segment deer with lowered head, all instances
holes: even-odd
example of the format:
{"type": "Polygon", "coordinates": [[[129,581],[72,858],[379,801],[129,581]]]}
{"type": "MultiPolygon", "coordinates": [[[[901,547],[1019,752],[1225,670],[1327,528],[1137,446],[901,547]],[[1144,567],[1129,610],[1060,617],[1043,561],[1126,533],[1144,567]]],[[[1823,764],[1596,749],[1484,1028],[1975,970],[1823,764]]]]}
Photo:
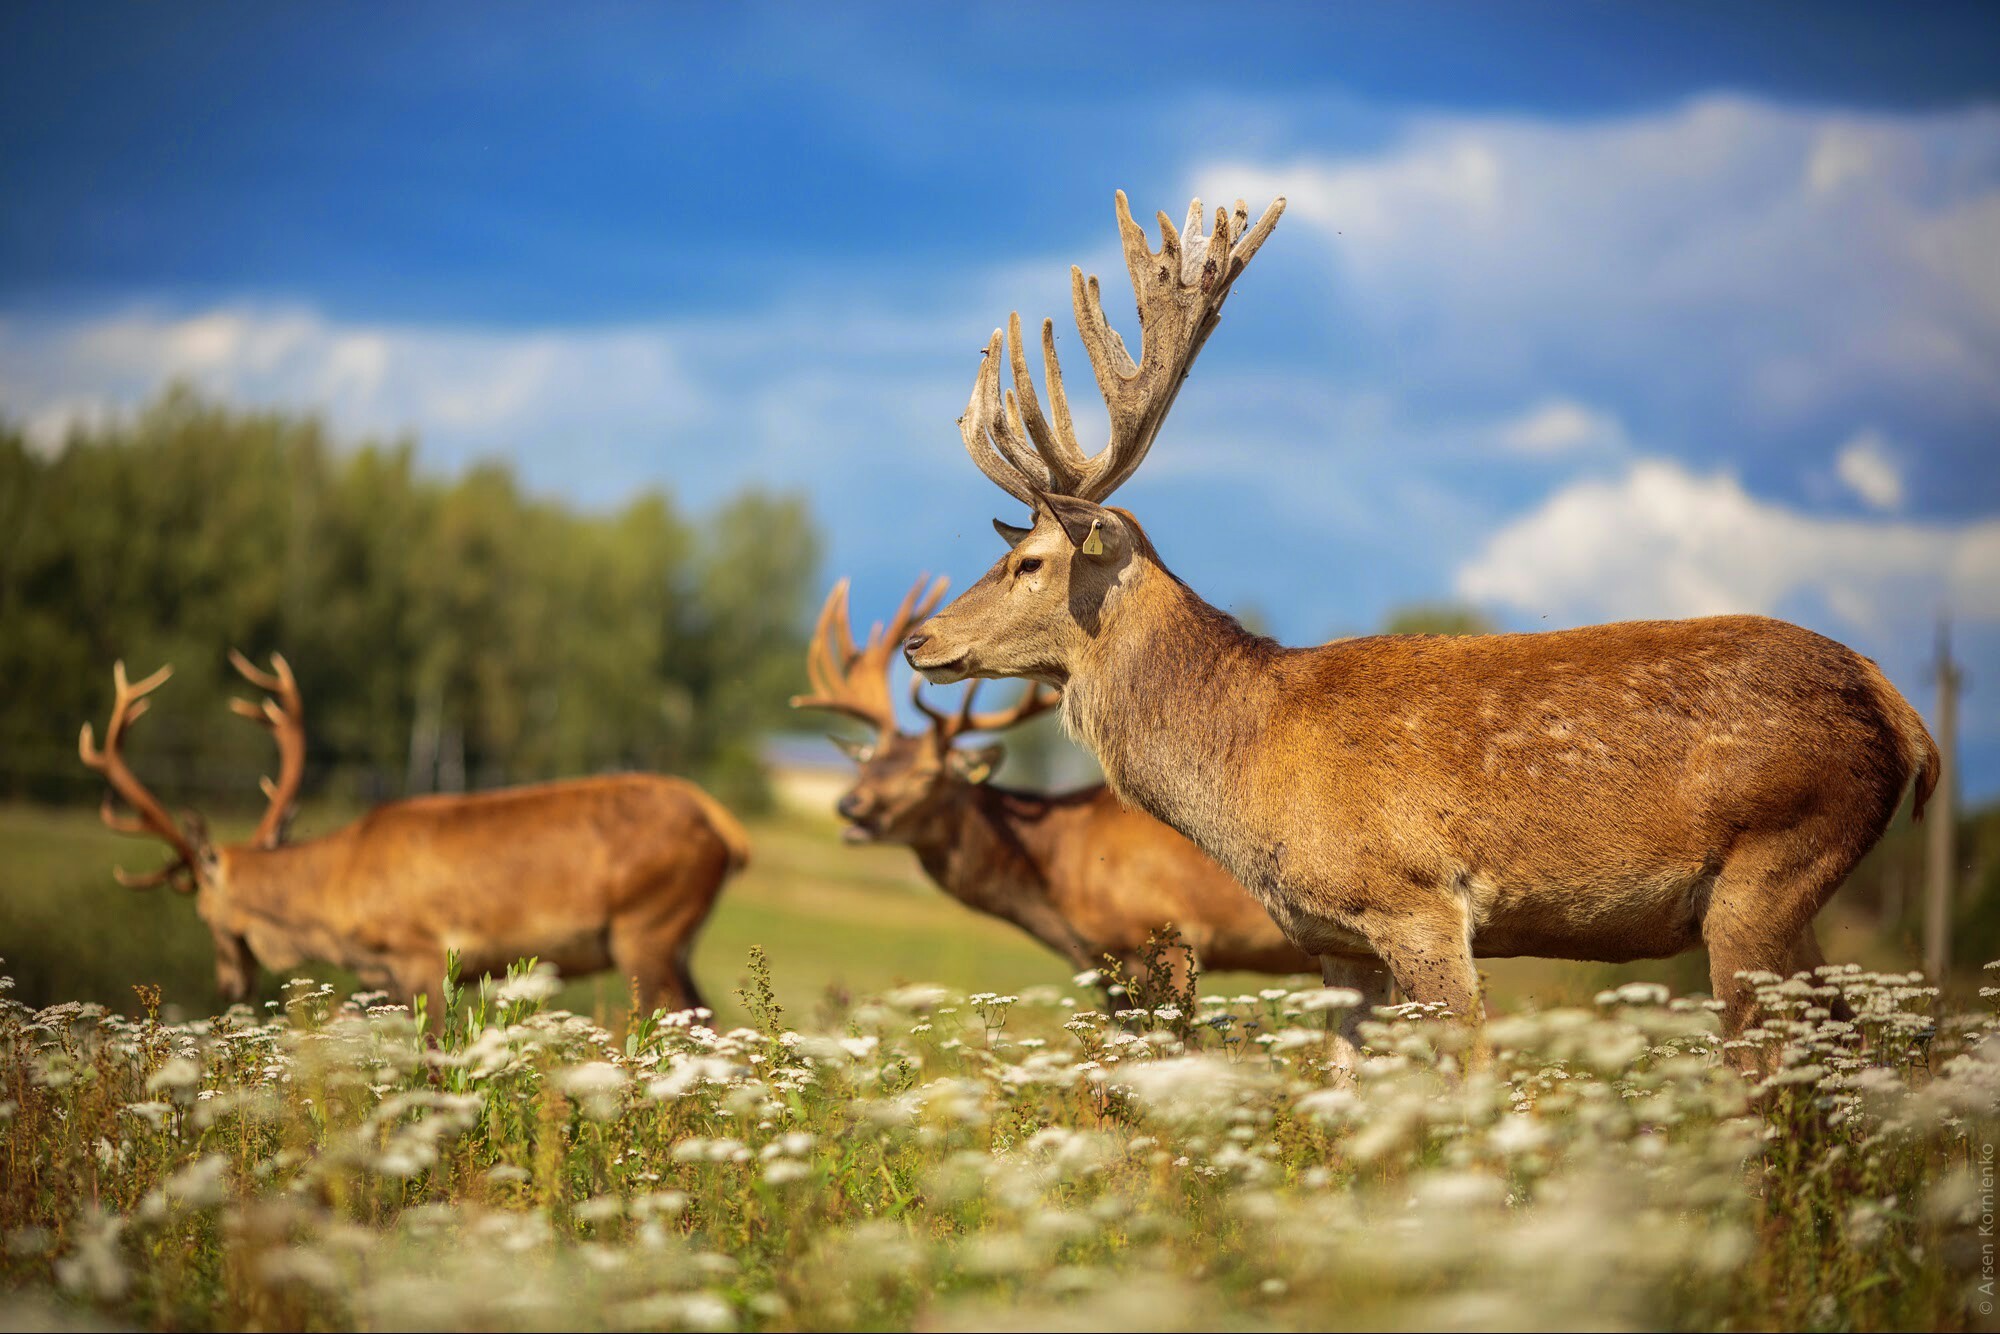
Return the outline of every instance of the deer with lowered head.
{"type": "Polygon", "coordinates": [[[1788,974],[1822,964],[1813,917],[1884,831],[1913,780],[1917,815],[1939,779],[1939,753],[1918,714],[1868,658],[1785,621],[1745,615],[1623,623],[1533,634],[1372,636],[1295,649],[1249,633],[1173,575],[1132,513],[1103,503],[1140,466],[1231,288],[1281,216],[1282,198],[1253,226],[1241,201],[1205,234],[1199,200],[1179,233],[1163,213],[1157,253],[1118,194],[1117,219],[1138,303],[1142,355],[1136,364],[1104,316],[1097,279],[1071,269],[1076,322],[1110,413],[1110,444],[1093,458],[1079,450],[1047,321],[1041,334],[1051,412],[1043,413],[1026,365],[1018,315],[992,336],[960,431],[977,466],[1033,513],[1030,527],[995,523],[1010,550],[982,579],[906,637],[906,659],[933,682],[1014,675],[1061,688],[1064,726],[1096,755],[1115,793],[1196,841],[1260,899],[1295,945],[1379,993],[1389,974],[1408,996],[1473,1018],[1478,996],[1473,957],[1526,955],[1602,961],[1665,957],[1705,944],[1727,1033],[1741,1033],[1756,1006],[1746,970],[1788,974]],[[1004,349],[1014,388],[1000,389],[1004,349]]]}
{"type": "MultiPolygon", "coordinates": [[[[835,739],[858,765],[856,782],[837,802],[847,842],[892,842],[911,847],[930,878],[960,903],[1013,924],[1077,967],[1093,967],[1111,955],[1136,977],[1149,935],[1171,925],[1201,968],[1290,973],[1313,970],[1315,961],[1288,944],[1267,913],[1203,851],[1158,821],[1121,803],[1104,785],[1051,797],[1003,788],[987,781],[1003,757],[999,743],[972,749],[957,744],[969,734],[1002,732],[1055,706],[1055,693],[1033,683],[1010,709],[974,713],[974,682],[955,711],[938,711],[923,697],[921,678],[912,677],[911,697],[930,724],[914,734],[900,730],[890,692],[892,657],[912,628],[936,609],[948,581],[918,579],[885,629],[879,622],[863,647],[853,642],[846,579],[834,584],[820,615],[806,664],[814,693],[792,698],[793,707],[827,710],[856,720],[876,730],[868,744],[835,739]]],[[[1164,961],[1178,973],[1190,960],[1170,954],[1164,961]]]]}
{"type": "Polygon", "coordinates": [[[232,1003],[250,996],[258,966],[279,971],[316,958],[344,967],[406,1003],[429,994],[433,1008],[451,949],[468,975],[502,971],[516,959],[535,955],[571,978],[612,968],[636,982],[643,1006],[682,1010],[703,1004],[688,966],[692,946],[725,881],[748,860],[747,838],[735,818],[696,785],[664,775],[628,774],[523,786],[476,794],[415,797],[383,804],[342,829],[293,844],[283,839],[305,769],[303,706],[292,670],[279,654],[266,674],[232,651],[235,669],[268,696],[259,704],[235,699],[233,708],[271,730],[280,751],[280,777],[263,781],[269,805],[248,842],[216,846],[196,819],[176,822],[126,765],[121,747],[172,667],[131,684],[121,661],[114,666],[115,699],[100,747],[88,722],[81,728],[80,755],[135,813],[121,816],[107,792],[100,815],[111,829],[166,842],[172,859],[149,876],[117,875],[123,885],[191,892],[215,942],[218,989],[232,1003]]]}

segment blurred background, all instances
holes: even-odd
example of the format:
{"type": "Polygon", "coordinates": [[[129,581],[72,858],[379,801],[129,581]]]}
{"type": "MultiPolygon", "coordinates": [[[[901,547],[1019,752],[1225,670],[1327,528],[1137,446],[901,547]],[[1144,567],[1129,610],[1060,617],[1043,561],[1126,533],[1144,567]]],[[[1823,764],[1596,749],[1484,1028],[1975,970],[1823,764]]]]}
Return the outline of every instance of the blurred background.
{"type": "MultiPolygon", "coordinates": [[[[1175,570],[1212,600],[1291,644],[1377,629],[1539,629],[1617,618],[1757,610],[1798,620],[1871,655],[1936,726],[1943,678],[1956,680],[1957,837],[1946,869],[1959,963],[2000,951],[2000,286],[2000,18],[1990,6],[1444,4],[1067,7],[362,5],[329,9],[71,4],[0,11],[0,947],[26,998],[128,1000],[131,980],[164,980],[176,1004],[209,1005],[207,940],[188,903],[118,890],[107,866],[152,858],[98,830],[75,729],[108,709],[110,662],[178,667],[132,750],[156,791],[228,824],[254,809],[269,742],[225,713],[228,646],[291,657],[311,719],[306,834],[395,795],[641,766],[694,776],[748,815],[769,856],[721,909],[697,968],[719,994],[758,940],[799,990],[923,977],[983,987],[1060,974],[1052,960],[921,886],[907,854],[839,848],[827,810],[837,755],[788,710],[812,613],[833,577],[852,575],[857,619],[885,616],[920,569],[972,581],[998,553],[987,519],[1021,514],[966,461],[955,430],[987,335],[1012,310],[1055,317],[1086,442],[1105,429],[1068,321],[1068,265],[1098,273],[1127,312],[1110,196],[1181,217],[1189,197],[1291,201],[1143,470],[1122,492],[1175,570]]],[[[1916,961],[1926,849],[1900,829],[1836,903],[1832,957],[1916,961]]],[[[1086,781],[1089,766],[1046,727],[1015,739],[1007,779],[1032,784],[1086,781]]],[[[1522,972],[1524,988],[1596,985],[1593,971],[1522,972]]]]}

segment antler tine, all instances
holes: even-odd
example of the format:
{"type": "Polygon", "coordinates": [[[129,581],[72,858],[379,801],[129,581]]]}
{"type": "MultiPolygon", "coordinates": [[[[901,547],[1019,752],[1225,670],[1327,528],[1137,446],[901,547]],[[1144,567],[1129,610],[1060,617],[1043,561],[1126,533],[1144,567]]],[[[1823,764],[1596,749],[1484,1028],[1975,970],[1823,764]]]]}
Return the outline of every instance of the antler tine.
{"type": "Polygon", "coordinates": [[[920,674],[912,675],[910,690],[912,700],[929,719],[937,739],[942,746],[949,748],[958,737],[967,731],[973,701],[983,683],[977,678],[972,678],[967,682],[957,709],[948,712],[942,711],[931,705],[925,696],[923,679],[920,674]]]}
{"type": "Polygon", "coordinates": [[[278,846],[293,815],[296,797],[304,776],[305,742],[302,699],[294,675],[282,653],[271,653],[273,671],[267,674],[254,666],[244,655],[232,647],[227,656],[240,675],[270,696],[259,705],[238,698],[230,701],[231,710],[271,731],[280,753],[279,779],[260,778],[260,787],[267,797],[267,806],[252,837],[252,845],[263,849],[278,846]]]}
{"type": "Polygon", "coordinates": [[[968,693],[963,712],[966,718],[965,732],[997,732],[1010,729],[1059,705],[1061,700],[1061,691],[1037,682],[1029,682],[1014,704],[1006,708],[983,714],[972,714],[971,709],[971,692],[968,693]]]}
{"type": "Polygon", "coordinates": [[[889,625],[875,624],[864,647],[856,648],[850,631],[848,605],[849,582],[844,578],[836,583],[824,604],[808,652],[808,674],[814,693],[791,698],[792,707],[825,709],[843,714],[888,732],[897,729],[889,688],[890,660],[912,627],[928,617],[940,602],[950,582],[942,576],[933,582],[924,574],[908,591],[889,625]]]}
{"type": "Polygon", "coordinates": [[[1061,691],[1031,682],[1012,706],[988,713],[975,713],[973,707],[981,681],[976,678],[969,681],[957,709],[949,713],[938,710],[925,699],[921,676],[911,681],[911,696],[916,705],[929,717],[941,743],[948,747],[964,734],[1005,731],[1059,704],[1061,691]]]}
{"type": "Polygon", "coordinates": [[[122,659],[114,664],[114,705],[105,729],[103,745],[98,747],[91,723],[83,723],[79,736],[79,757],[86,766],[101,774],[116,794],[134,809],[137,819],[118,816],[108,794],[100,806],[100,818],[115,832],[136,835],[150,835],[167,843],[179,859],[145,883],[154,884],[173,878],[177,888],[188,888],[175,873],[183,871],[191,879],[198,855],[179,826],[125,764],[121,749],[130,725],[150,707],[145,697],[171,677],[172,667],[167,665],[137,683],[129,682],[122,659]]]}
{"type": "Polygon", "coordinates": [[[842,664],[851,660],[856,652],[847,623],[847,581],[843,578],[834,585],[817,619],[814,634],[808,645],[808,676],[814,691],[823,695],[835,694],[842,664]]]}
{"type": "Polygon", "coordinates": [[[185,878],[189,873],[181,863],[171,862],[153,872],[142,875],[127,872],[121,867],[113,867],[113,877],[124,887],[140,890],[149,890],[170,882],[178,892],[188,893],[191,887],[187,884],[185,878]]]}
{"type": "Polygon", "coordinates": [[[115,832],[135,836],[144,836],[150,833],[150,827],[141,819],[123,816],[117,812],[113,796],[107,792],[101,800],[99,812],[101,822],[115,832]]]}
{"type": "Polygon", "coordinates": [[[840,713],[880,728],[884,714],[864,692],[855,689],[848,672],[861,653],[855,648],[849,626],[847,602],[849,581],[844,577],[835,583],[821,609],[807,653],[807,672],[813,693],[793,696],[788,703],[795,708],[818,708],[840,713]]]}
{"type": "Polygon", "coordinates": [[[1177,231],[1167,214],[1157,214],[1162,240],[1156,254],[1121,190],[1114,199],[1121,244],[1137,302],[1141,355],[1137,362],[1104,313],[1100,281],[1072,265],[1072,306],[1078,330],[1110,414],[1110,441],[1097,456],[1086,457],[1077,443],[1055,352],[1052,321],[1043,322],[1043,360],[1053,412],[1045,418],[1029,377],[1018,315],[1010,318],[1006,339],[1014,388],[1002,398],[997,364],[1003,337],[997,330],[988,346],[961,429],[969,453],[988,478],[1031,506],[1036,492],[1054,492],[1099,502],[1109,497],[1142,463],[1193,363],[1219,319],[1220,309],[1235,281],[1273,230],[1286,205],[1279,197],[1248,231],[1249,208],[1239,199],[1234,210],[1216,209],[1213,230],[1204,235],[1202,201],[1193,200],[1184,227],[1177,231]]]}
{"type": "MultiPolygon", "coordinates": [[[[926,697],[924,689],[925,683],[921,674],[912,673],[909,684],[909,691],[912,702],[931,722],[933,729],[947,746],[953,734],[954,716],[933,706],[926,697]]],[[[976,677],[968,687],[968,693],[977,688],[976,677]]]]}
{"type": "Polygon", "coordinates": [[[958,422],[968,455],[987,477],[1024,504],[1034,505],[1036,490],[1046,490],[1046,477],[1038,476],[1038,470],[1026,463],[1025,452],[1019,449],[1010,416],[1002,402],[999,381],[999,365],[1003,350],[1003,332],[997,328],[989,339],[968,405],[958,422]]]}
{"type": "Polygon", "coordinates": [[[1046,469],[1047,490],[1067,495],[1082,478],[1087,465],[1075,437],[1054,348],[1052,320],[1043,321],[1043,360],[1050,391],[1054,424],[1044,417],[1028,371],[1019,313],[1011,313],[1008,328],[1009,356],[1015,387],[1008,399],[1009,409],[1015,409],[1046,469]]]}
{"type": "MultiPolygon", "coordinates": [[[[925,574],[920,576],[900,604],[891,628],[884,642],[892,649],[899,647],[912,628],[929,617],[941,600],[949,582],[945,577],[939,576],[919,605],[918,596],[930,577],[925,574]]],[[[870,648],[875,647],[875,638],[871,634],[870,648]]]]}

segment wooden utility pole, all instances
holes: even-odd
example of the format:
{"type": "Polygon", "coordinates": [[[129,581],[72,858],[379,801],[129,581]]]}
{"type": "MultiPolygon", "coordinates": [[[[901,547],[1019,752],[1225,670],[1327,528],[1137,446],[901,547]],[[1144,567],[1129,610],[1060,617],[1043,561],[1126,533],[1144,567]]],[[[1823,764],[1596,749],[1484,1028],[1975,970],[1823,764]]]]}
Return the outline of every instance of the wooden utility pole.
{"type": "Polygon", "coordinates": [[[1956,859],[1955,824],[1957,775],[1955,742],[1957,698],[1962,676],[1951,657],[1948,620],[1939,621],[1936,668],[1937,700],[1933,723],[1934,737],[1942,756],[1940,779],[1929,804],[1926,873],[1925,967],[1930,976],[1941,983],[1949,968],[1951,921],[1955,908],[1956,859]]]}

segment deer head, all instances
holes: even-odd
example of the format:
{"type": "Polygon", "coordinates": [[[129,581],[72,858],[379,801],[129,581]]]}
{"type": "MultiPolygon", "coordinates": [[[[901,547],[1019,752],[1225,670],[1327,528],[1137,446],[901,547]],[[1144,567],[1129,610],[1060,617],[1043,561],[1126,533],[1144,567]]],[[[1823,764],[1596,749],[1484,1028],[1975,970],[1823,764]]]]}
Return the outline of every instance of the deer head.
{"type": "Polygon", "coordinates": [[[999,743],[965,749],[956,744],[967,734],[1001,732],[1055,706],[1059,696],[1032,685],[1011,708],[987,713],[973,712],[975,687],[969,687],[955,712],[938,711],[924,698],[921,679],[911,679],[912,700],[930,722],[926,729],[913,733],[899,730],[890,687],[891,657],[914,625],[930,614],[944,594],[948,582],[940,577],[926,592],[927,577],[918,578],[886,628],[878,621],[864,646],[855,646],[849,622],[847,579],[836,583],[823,607],[808,653],[808,671],[815,693],[792,697],[792,707],[825,709],[860,721],[875,729],[874,740],[864,743],[832,738],[860,767],[855,783],[837,802],[838,813],[849,822],[842,836],[847,842],[912,842],[929,820],[967,788],[987,781],[1004,754],[999,743]]]}
{"type": "Polygon", "coordinates": [[[1044,414],[1028,371],[1018,313],[990,339],[961,428],[967,450],[982,473],[1031,509],[1031,527],[994,523],[1011,550],[976,584],[905,639],[905,656],[933,683],[980,677],[1021,676],[1061,687],[1082,648],[1098,636],[1121,598],[1160,563],[1131,513],[1102,504],[1137,469],[1150,448],[1191,366],[1218,322],[1222,303],[1283,212],[1284,199],[1277,199],[1252,228],[1245,203],[1215,211],[1213,230],[1204,236],[1202,203],[1196,199],[1180,232],[1160,213],[1161,247],[1154,252],[1120,191],[1115,204],[1124,253],[1138,303],[1142,356],[1136,364],[1104,316],[1098,280],[1072,267],[1072,295],[1077,326],[1110,414],[1110,442],[1097,456],[1085,457],[1078,446],[1054,349],[1053,321],[1042,323],[1043,358],[1051,410],[1044,414]],[[1006,351],[1014,387],[1003,393],[1000,383],[1002,353],[1006,351]]]}
{"type": "MultiPolygon", "coordinates": [[[[132,875],[120,868],[114,872],[120,883],[138,890],[166,885],[195,896],[197,909],[216,940],[218,988],[231,1003],[248,998],[255,976],[255,962],[243,937],[231,921],[227,890],[227,861],[232,849],[219,849],[209,840],[204,822],[191,812],[176,821],[128,768],[122,749],[132,724],[151,707],[147,697],[172,676],[170,664],[137,683],[129,683],[122,660],[114,664],[114,705],[99,747],[90,723],[82,725],[78,751],[84,764],[102,775],[111,788],[99,810],[104,824],[120,833],[158,839],[166,844],[171,856],[161,868],[147,875],[132,875]],[[132,809],[132,816],[119,814],[112,793],[132,809]]],[[[281,754],[280,779],[261,781],[269,803],[247,847],[254,850],[274,849],[282,840],[303,774],[304,740],[301,700],[291,670],[281,655],[273,654],[271,674],[260,671],[233,649],[230,660],[248,681],[273,695],[260,705],[232,699],[232,709],[272,731],[281,754]]]]}

